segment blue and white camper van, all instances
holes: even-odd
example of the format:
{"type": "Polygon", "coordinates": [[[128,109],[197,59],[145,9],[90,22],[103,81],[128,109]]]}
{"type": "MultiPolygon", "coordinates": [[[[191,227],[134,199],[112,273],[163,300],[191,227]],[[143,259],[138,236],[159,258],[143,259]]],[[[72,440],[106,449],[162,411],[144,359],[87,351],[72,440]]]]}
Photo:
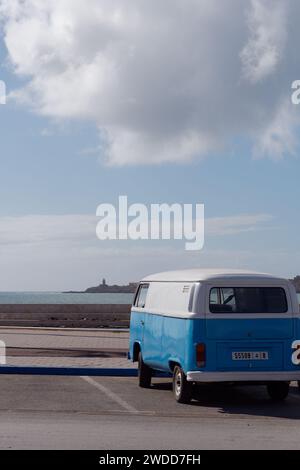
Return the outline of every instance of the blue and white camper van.
{"type": "Polygon", "coordinates": [[[192,397],[192,384],[198,382],[232,382],[265,384],[271,399],[284,400],[288,394],[290,381],[300,381],[300,323],[299,306],[294,286],[287,280],[264,274],[231,270],[205,270],[193,269],[151,275],[141,281],[136,293],[131,314],[129,359],[139,362],[139,386],[150,387],[153,374],[158,371],[172,373],[174,394],[177,402],[188,403],[192,397]]]}

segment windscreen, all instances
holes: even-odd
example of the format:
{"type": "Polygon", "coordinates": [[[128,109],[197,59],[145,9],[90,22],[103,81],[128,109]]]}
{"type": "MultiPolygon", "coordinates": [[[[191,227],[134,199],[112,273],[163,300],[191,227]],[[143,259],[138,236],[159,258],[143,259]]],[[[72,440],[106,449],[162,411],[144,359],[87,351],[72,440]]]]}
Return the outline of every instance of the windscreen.
{"type": "Polygon", "coordinates": [[[288,309],[286,294],[284,289],[280,287],[220,287],[216,288],[212,288],[210,292],[210,313],[250,313],[285,313],[288,309]]]}

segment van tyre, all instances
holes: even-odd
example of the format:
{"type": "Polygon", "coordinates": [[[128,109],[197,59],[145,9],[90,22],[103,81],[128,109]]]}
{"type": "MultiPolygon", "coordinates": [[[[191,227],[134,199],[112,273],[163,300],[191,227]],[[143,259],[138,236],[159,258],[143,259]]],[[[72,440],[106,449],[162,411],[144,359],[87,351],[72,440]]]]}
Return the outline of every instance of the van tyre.
{"type": "Polygon", "coordinates": [[[191,402],[192,396],[192,382],[188,382],[185,374],[180,366],[175,366],[173,374],[173,390],[174,396],[177,402],[179,403],[183,403],[187,404],[191,402]]]}
{"type": "Polygon", "coordinates": [[[272,400],[277,401],[282,401],[286,399],[288,395],[289,391],[289,383],[287,382],[272,382],[267,385],[267,390],[269,395],[272,400]]]}
{"type": "Polygon", "coordinates": [[[152,369],[144,363],[141,352],[139,352],[138,361],[138,382],[140,387],[143,388],[149,388],[151,387],[152,369]]]}

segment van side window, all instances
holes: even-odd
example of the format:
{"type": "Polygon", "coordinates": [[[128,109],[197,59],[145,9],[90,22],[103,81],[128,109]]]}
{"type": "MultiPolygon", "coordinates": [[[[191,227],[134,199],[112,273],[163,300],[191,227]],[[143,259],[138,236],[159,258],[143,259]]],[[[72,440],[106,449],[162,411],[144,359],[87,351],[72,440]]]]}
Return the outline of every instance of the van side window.
{"type": "Polygon", "coordinates": [[[232,288],[213,288],[210,292],[210,311],[213,313],[236,313],[236,303],[235,290],[232,288]]]}
{"type": "Polygon", "coordinates": [[[219,289],[217,288],[212,288],[210,292],[210,306],[213,306],[217,304],[220,304],[219,295],[219,289]]]}
{"type": "Polygon", "coordinates": [[[189,302],[188,307],[188,311],[191,312],[193,311],[194,296],[195,292],[195,284],[193,284],[190,294],[189,302]]]}
{"type": "Polygon", "coordinates": [[[138,308],[145,308],[147,295],[149,287],[149,284],[141,284],[139,288],[135,299],[134,306],[138,308]]]}
{"type": "Polygon", "coordinates": [[[236,310],[236,300],[235,289],[231,288],[223,288],[221,289],[220,290],[221,302],[223,306],[229,306],[232,312],[235,312],[236,310]]]}

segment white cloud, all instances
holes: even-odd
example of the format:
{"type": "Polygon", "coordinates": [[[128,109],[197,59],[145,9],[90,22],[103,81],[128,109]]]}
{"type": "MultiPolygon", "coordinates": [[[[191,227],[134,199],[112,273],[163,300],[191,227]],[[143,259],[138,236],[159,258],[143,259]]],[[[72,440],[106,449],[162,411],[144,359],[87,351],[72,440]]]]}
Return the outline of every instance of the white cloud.
{"type": "Polygon", "coordinates": [[[299,124],[299,115],[298,117],[299,110],[295,107],[291,110],[287,103],[282,103],[279,107],[273,118],[267,126],[257,133],[257,140],[254,149],[254,155],[258,158],[268,155],[271,152],[273,159],[279,160],[284,157],[286,153],[295,156],[298,146],[298,142],[296,136],[296,131],[299,124]]]}
{"type": "MultiPolygon", "coordinates": [[[[240,249],[214,250],[204,250],[196,253],[185,251],[182,241],[142,242],[125,241],[116,243],[108,241],[100,242],[96,237],[95,229],[98,220],[94,215],[78,214],[68,215],[37,215],[18,217],[0,217],[0,257],[1,261],[0,280],[1,290],[56,290],[83,289],[92,285],[103,277],[108,277],[109,282],[125,282],[138,280],[151,272],[169,269],[202,266],[213,267],[217,266],[256,269],[257,254],[240,249]]],[[[253,214],[207,219],[207,233],[210,237],[229,236],[249,231],[269,229],[272,217],[264,214],[253,214]]],[[[263,269],[260,259],[259,270],[266,270],[266,265],[263,269]]]]}
{"type": "Polygon", "coordinates": [[[211,218],[207,220],[206,225],[206,234],[213,236],[229,235],[233,235],[245,232],[249,232],[262,229],[266,229],[268,227],[267,223],[272,221],[273,217],[268,214],[255,214],[251,215],[240,215],[228,217],[221,217],[211,218]]]}
{"type": "MultiPolygon", "coordinates": [[[[96,238],[96,227],[97,223],[100,219],[93,215],[77,214],[70,214],[66,215],[29,215],[17,217],[0,217],[0,246],[5,247],[11,245],[47,245],[50,243],[64,243],[67,251],[69,246],[76,246],[80,243],[85,251],[93,242],[98,245],[102,243],[96,238]]],[[[209,218],[205,221],[206,235],[213,236],[233,235],[247,231],[251,231],[267,227],[268,222],[272,221],[273,217],[267,214],[261,214],[243,215],[209,218]]],[[[103,247],[107,242],[102,242],[103,247]]]]}
{"type": "Polygon", "coordinates": [[[118,165],[189,161],[226,148],[235,137],[252,138],[255,153],[276,158],[290,152],[290,140],[286,143],[286,135],[292,136],[299,119],[291,124],[289,118],[285,122],[285,131],[276,133],[277,146],[268,136],[273,125],[280,119],[281,110],[284,106],[288,115],[293,112],[290,96],[290,83],[298,77],[298,60],[292,52],[300,40],[300,31],[297,24],[300,12],[300,4],[295,0],[166,0],[159,2],[142,0],[0,0],[0,7],[5,41],[10,62],[15,73],[25,79],[26,85],[10,95],[41,114],[57,119],[83,119],[93,121],[99,130],[100,152],[109,164],[118,165]]]}
{"type": "Polygon", "coordinates": [[[241,56],[244,68],[244,74],[250,81],[257,82],[267,77],[275,71],[277,66],[282,58],[287,34],[287,3],[280,0],[251,0],[251,7],[249,10],[247,22],[250,32],[250,36],[247,44],[241,52],[241,56]]]}
{"type": "Polygon", "coordinates": [[[33,244],[43,244],[51,242],[65,242],[70,243],[78,241],[90,240],[94,234],[95,237],[95,228],[97,221],[95,217],[84,215],[27,215],[18,217],[0,217],[0,245],[33,244]]]}

